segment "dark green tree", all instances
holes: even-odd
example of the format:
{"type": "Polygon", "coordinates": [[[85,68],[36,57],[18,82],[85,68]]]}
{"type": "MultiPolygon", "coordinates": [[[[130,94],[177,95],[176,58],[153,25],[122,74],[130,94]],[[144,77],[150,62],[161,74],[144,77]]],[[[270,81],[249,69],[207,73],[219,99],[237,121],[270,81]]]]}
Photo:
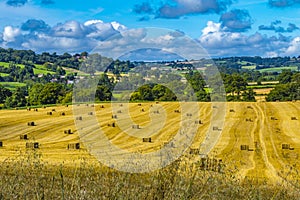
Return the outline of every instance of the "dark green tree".
{"type": "Polygon", "coordinates": [[[26,100],[25,91],[19,87],[13,92],[12,96],[6,98],[5,103],[5,107],[10,108],[21,107],[26,106],[27,102],[26,100]]]}
{"type": "Polygon", "coordinates": [[[0,86],[0,103],[4,103],[7,97],[10,97],[12,94],[12,92],[8,89],[1,85],[0,86]]]}

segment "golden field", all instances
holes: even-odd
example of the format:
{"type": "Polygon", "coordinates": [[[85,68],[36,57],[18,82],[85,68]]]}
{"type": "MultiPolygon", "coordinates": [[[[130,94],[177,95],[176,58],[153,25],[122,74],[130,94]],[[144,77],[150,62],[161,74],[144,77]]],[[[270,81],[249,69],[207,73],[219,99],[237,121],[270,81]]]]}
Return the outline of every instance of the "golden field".
{"type": "MultiPolygon", "coordinates": [[[[300,102],[274,102],[240,103],[226,103],[226,116],[220,139],[207,157],[221,159],[224,166],[225,173],[229,173],[242,183],[247,181],[267,183],[278,185],[283,185],[294,190],[300,178],[298,174],[300,147],[300,102]],[[241,150],[241,145],[247,145],[246,150],[241,150]],[[288,149],[282,149],[283,145],[288,145],[288,149]]],[[[39,155],[39,159],[47,166],[65,166],[70,170],[77,170],[82,162],[102,168],[96,158],[89,154],[84,143],[80,140],[79,133],[75,124],[79,122],[73,114],[73,106],[59,106],[55,107],[38,108],[38,111],[30,110],[0,110],[0,139],[3,143],[3,147],[0,147],[0,161],[9,168],[14,162],[19,163],[18,158],[28,152],[32,154],[32,150],[26,147],[26,143],[33,142],[39,142],[39,148],[34,150],[34,155],[39,155]],[[67,145],[80,142],[80,149],[68,149],[67,145]],[[20,135],[27,135],[27,140],[20,139],[20,135]],[[34,122],[36,126],[28,126],[27,122],[34,122]],[[64,132],[70,129],[73,134],[65,134],[64,132]]],[[[174,137],[180,127],[181,114],[173,111],[181,109],[179,103],[173,102],[146,103],[129,103],[128,113],[124,111],[124,107],[118,103],[114,106],[116,112],[112,112],[112,103],[89,105],[82,104],[78,107],[83,108],[82,121],[97,117],[98,124],[92,124],[89,128],[96,133],[99,128],[113,144],[129,152],[137,152],[145,154],[159,150],[174,137]],[[153,142],[143,142],[140,137],[133,137],[141,131],[148,131],[152,132],[151,138],[153,142]],[[139,124],[141,128],[137,130],[132,129],[132,124],[139,124]],[[116,113],[118,119],[111,118],[116,113]],[[153,114],[156,109],[160,113],[153,114]],[[115,122],[116,127],[110,126],[115,122]]],[[[213,108],[211,103],[198,103],[200,114],[194,117],[203,123],[198,126],[191,148],[198,149],[206,134],[212,126],[211,119],[213,108]]],[[[201,160],[199,156],[189,154],[189,148],[180,159],[191,165],[201,160]]],[[[193,108],[187,108],[188,112],[193,112],[193,108]]]]}

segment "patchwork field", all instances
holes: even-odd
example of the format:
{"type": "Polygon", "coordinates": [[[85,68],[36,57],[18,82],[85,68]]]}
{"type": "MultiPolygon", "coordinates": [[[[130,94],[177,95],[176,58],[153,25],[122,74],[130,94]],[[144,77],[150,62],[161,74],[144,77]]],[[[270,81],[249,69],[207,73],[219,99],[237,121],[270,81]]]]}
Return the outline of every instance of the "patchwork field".
{"type": "MultiPolygon", "coordinates": [[[[265,180],[278,183],[298,179],[298,172],[300,148],[300,102],[287,102],[265,103],[227,103],[226,110],[226,117],[220,140],[207,157],[221,159],[227,170],[232,170],[241,180],[248,179],[265,180]],[[246,148],[242,151],[242,145],[246,148]]],[[[0,149],[0,159],[3,161],[27,151],[26,143],[38,142],[39,148],[35,150],[42,155],[42,159],[49,164],[57,165],[61,163],[71,166],[83,159],[89,162],[96,163],[96,159],[86,150],[85,145],[81,142],[75,125],[80,118],[76,120],[72,110],[73,106],[52,107],[27,110],[0,110],[0,141],[4,144],[0,149]],[[80,150],[73,146],[80,142],[80,150]],[[29,126],[27,122],[34,122],[35,126],[29,126]]],[[[92,124],[90,128],[92,132],[100,127],[109,140],[115,145],[130,152],[150,153],[159,150],[175,136],[180,127],[181,117],[180,113],[173,111],[180,110],[180,105],[176,103],[140,103],[129,104],[129,114],[132,120],[129,120],[122,105],[113,105],[118,109],[113,112],[110,103],[94,105],[79,105],[87,111],[81,115],[83,121],[89,118],[97,118],[99,124],[92,124]],[[137,135],[150,133],[151,142],[145,142],[137,135]],[[132,129],[132,123],[141,126],[136,130],[132,129]],[[117,115],[115,119],[111,118],[113,114],[117,115]]],[[[213,108],[210,103],[198,103],[200,112],[197,118],[202,122],[197,129],[197,133],[190,148],[198,149],[208,131],[214,125],[210,123],[213,108]]],[[[201,159],[200,157],[194,157],[189,160],[193,162],[201,159]]],[[[184,153],[189,155],[189,149],[184,153]]]]}

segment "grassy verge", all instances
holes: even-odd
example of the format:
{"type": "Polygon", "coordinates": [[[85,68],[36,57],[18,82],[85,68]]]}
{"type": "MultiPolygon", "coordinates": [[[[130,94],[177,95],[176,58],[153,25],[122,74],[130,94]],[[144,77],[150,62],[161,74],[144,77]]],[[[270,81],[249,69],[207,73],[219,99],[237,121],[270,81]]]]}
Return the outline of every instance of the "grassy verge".
{"type": "Polygon", "coordinates": [[[201,171],[198,163],[190,164],[184,164],[180,162],[175,162],[171,165],[163,169],[154,172],[141,174],[135,174],[120,172],[106,167],[98,163],[90,163],[84,160],[76,164],[72,167],[67,167],[62,164],[52,165],[43,162],[42,155],[37,151],[31,150],[23,154],[20,153],[16,158],[11,158],[6,160],[1,163],[0,174],[0,199],[299,199],[300,195],[299,191],[295,191],[288,185],[272,185],[254,180],[241,181],[235,177],[231,171],[220,173],[209,171],[201,171]]]}

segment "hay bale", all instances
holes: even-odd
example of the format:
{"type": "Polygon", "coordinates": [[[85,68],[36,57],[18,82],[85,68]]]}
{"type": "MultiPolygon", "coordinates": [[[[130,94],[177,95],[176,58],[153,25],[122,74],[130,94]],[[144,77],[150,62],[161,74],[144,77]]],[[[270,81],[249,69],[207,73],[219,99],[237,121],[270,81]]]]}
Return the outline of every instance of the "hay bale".
{"type": "Polygon", "coordinates": [[[67,129],[69,130],[64,130],[64,134],[73,134],[71,130],[72,129],[67,129]]]}
{"type": "Polygon", "coordinates": [[[240,150],[248,150],[249,149],[249,145],[241,145],[240,148],[240,150]]]}
{"type": "Polygon", "coordinates": [[[291,120],[297,120],[297,118],[295,117],[291,117],[291,120]]]}
{"type": "Polygon", "coordinates": [[[271,117],[271,120],[277,120],[277,118],[273,117],[271,117]]]}
{"type": "Polygon", "coordinates": [[[178,110],[174,110],[175,113],[180,113],[180,111],[178,110]]]}
{"type": "Polygon", "coordinates": [[[248,109],[253,109],[253,107],[251,106],[247,106],[248,109]]]}
{"type": "Polygon", "coordinates": [[[100,108],[104,108],[104,105],[100,105],[100,108]]]}
{"type": "Polygon", "coordinates": [[[140,129],[139,125],[132,125],[132,128],[135,129],[140,129]]]}
{"type": "Polygon", "coordinates": [[[254,151],[254,149],[252,148],[248,148],[248,151],[254,151]]]}
{"type": "Polygon", "coordinates": [[[30,126],[35,126],[35,122],[28,122],[27,125],[30,126]]]}
{"type": "Polygon", "coordinates": [[[197,120],[196,119],[195,124],[202,124],[202,121],[201,120],[197,120]]]}
{"type": "Polygon", "coordinates": [[[65,116],[66,115],[64,111],[63,113],[62,111],[61,116],[65,116]]]}
{"type": "Polygon", "coordinates": [[[92,116],[93,114],[93,112],[89,112],[88,115],[92,116]]]}
{"type": "Polygon", "coordinates": [[[52,112],[47,112],[47,115],[52,115],[52,112]]]}
{"type": "Polygon", "coordinates": [[[235,112],[234,109],[230,109],[230,112],[235,112]]]}
{"type": "Polygon", "coordinates": [[[118,110],[117,113],[119,113],[119,114],[123,112],[120,110],[118,110]]]}
{"type": "Polygon", "coordinates": [[[65,106],[68,107],[68,105],[65,106]]]}
{"type": "Polygon", "coordinates": [[[28,109],[27,107],[27,111],[31,111],[31,110],[30,106],[28,109]]]}
{"type": "Polygon", "coordinates": [[[143,142],[146,142],[151,143],[152,142],[151,138],[143,138],[143,142]]]}
{"type": "Polygon", "coordinates": [[[289,150],[294,150],[295,148],[294,147],[290,147],[289,150]]]}
{"type": "Polygon", "coordinates": [[[80,149],[80,143],[70,143],[72,144],[68,144],[67,148],[68,150],[72,149],[75,150],[80,149]]]}
{"type": "Polygon", "coordinates": [[[143,109],[141,109],[141,112],[145,112],[145,110],[143,109]]]}
{"type": "Polygon", "coordinates": [[[156,114],[159,114],[159,111],[157,110],[152,113],[156,114]]]}
{"type": "Polygon", "coordinates": [[[217,106],[213,106],[214,109],[219,108],[217,106]]]}
{"type": "Polygon", "coordinates": [[[55,112],[56,110],[57,109],[52,109],[52,112],[55,112]]]}
{"type": "Polygon", "coordinates": [[[3,143],[4,142],[0,141],[0,147],[3,147],[3,143]]]}
{"type": "Polygon", "coordinates": [[[115,122],[113,122],[112,125],[112,127],[116,127],[115,122]]]}
{"type": "Polygon", "coordinates": [[[36,109],[34,109],[35,112],[39,112],[38,111],[37,107],[36,109]]]}
{"type": "Polygon", "coordinates": [[[282,144],[282,149],[290,149],[290,144],[282,144]]]}
{"type": "Polygon", "coordinates": [[[78,116],[80,117],[76,117],[76,120],[82,120],[82,116],[78,116]]]}
{"type": "Polygon", "coordinates": [[[39,147],[39,143],[37,142],[27,142],[26,144],[26,148],[34,149],[38,149],[39,147]]]}
{"type": "Polygon", "coordinates": [[[120,107],[123,107],[123,104],[119,104],[120,107]]]}
{"type": "Polygon", "coordinates": [[[28,135],[26,134],[22,135],[20,135],[20,139],[23,140],[28,140],[28,135]]]}
{"type": "Polygon", "coordinates": [[[117,115],[112,115],[112,119],[117,119],[117,115]]]}
{"type": "Polygon", "coordinates": [[[246,122],[252,122],[254,121],[250,118],[246,118],[246,122]]]}
{"type": "Polygon", "coordinates": [[[222,130],[217,127],[218,126],[213,126],[213,131],[220,131],[222,130]]]}
{"type": "Polygon", "coordinates": [[[139,102],[138,106],[142,106],[141,102],[140,104],[139,102]]]}

